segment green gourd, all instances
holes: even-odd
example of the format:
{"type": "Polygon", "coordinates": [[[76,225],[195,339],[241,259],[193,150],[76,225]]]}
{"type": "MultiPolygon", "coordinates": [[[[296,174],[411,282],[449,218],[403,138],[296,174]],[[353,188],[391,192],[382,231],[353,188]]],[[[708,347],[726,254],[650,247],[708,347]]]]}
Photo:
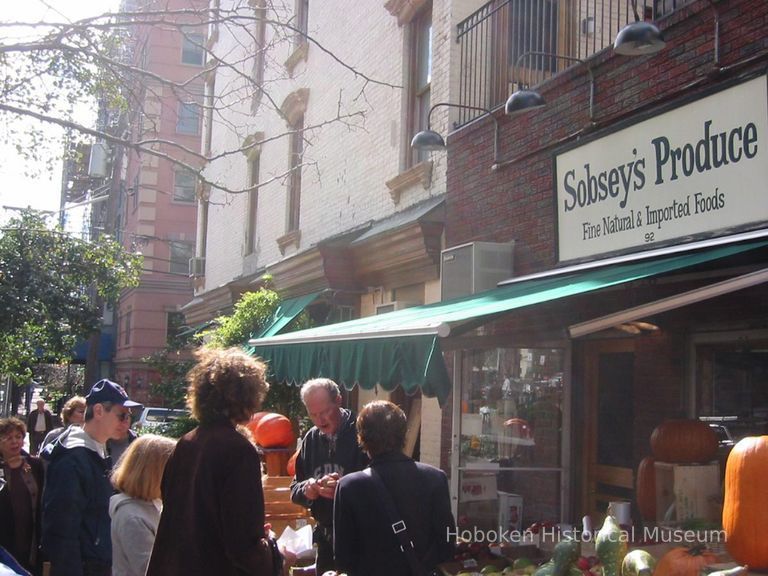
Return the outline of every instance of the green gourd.
{"type": "Polygon", "coordinates": [[[644,550],[637,549],[627,553],[623,560],[621,570],[622,576],[652,576],[654,570],[656,565],[656,560],[651,554],[644,550]]]}
{"type": "Polygon", "coordinates": [[[572,564],[578,559],[580,550],[579,543],[574,540],[562,540],[556,544],[553,550],[552,559],[554,566],[553,576],[566,576],[572,564]]]}
{"type": "Polygon", "coordinates": [[[626,555],[628,546],[626,536],[622,531],[613,516],[607,515],[603,525],[599,531],[596,538],[595,549],[596,555],[602,566],[603,576],[620,576],[623,559],[626,555]]]}
{"type": "Polygon", "coordinates": [[[554,562],[550,560],[538,567],[538,569],[534,572],[532,576],[554,576],[554,572],[555,566],[554,562]]]}

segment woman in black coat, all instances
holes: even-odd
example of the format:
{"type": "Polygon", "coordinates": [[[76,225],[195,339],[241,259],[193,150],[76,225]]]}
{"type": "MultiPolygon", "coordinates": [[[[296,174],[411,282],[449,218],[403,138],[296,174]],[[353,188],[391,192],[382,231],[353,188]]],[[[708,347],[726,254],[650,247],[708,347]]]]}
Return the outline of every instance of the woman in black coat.
{"type": "Polygon", "coordinates": [[[266,541],[264,499],[262,489],[260,460],[255,446],[237,430],[237,425],[246,423],[259,408],[268,386],[265,380],[265,365],[238,349],[203,349],[197,352],[198,363],[188,374],[188,405],[200,425],[180,439],[166,467],[161,486],[163,507],[146,576],[271,576],[273,568],[271,553],[266,541]]]}
{"type": "Polygon", "coordinates": [[[40,526],[41,499],[43,488],[43,467],[40,460],[25,453],[22,449],[24,438],[26,434],[26,426],[21,420],[13,417],[0,419],[0,544],[27,570],[37,573],[38,562],[37,555],[39,542],[40,526]]]}

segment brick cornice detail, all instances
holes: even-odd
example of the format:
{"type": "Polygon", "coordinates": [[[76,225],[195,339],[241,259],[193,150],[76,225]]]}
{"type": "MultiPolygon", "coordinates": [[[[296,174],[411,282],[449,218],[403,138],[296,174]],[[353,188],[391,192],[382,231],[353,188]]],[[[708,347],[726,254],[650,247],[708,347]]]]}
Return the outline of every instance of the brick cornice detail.
{"type": "Polygon", "coordinates": [[[433,161],[423,161],[404,171],[393,178],[385,182],[385,184],[389,190],[395,204],[399,203],[401,194],[409,188],[419,183],[426,189],[430,188],[433,168],[433,161]]]}
{"type": "Polygon", "coordinates": [[[284,64],[285,67],[291,75],[292,75],[295,68],[300,61],[306,61],[308,56],[309,45],[305,38],[296,48],[295,48],[284,64]]]}
{"type": "Polygon", "coordinates": [[[241,149],[242,153],[250,160],[258,156],[261,152],[261,143],[264,140],[265,136],[264,132],[254,132],[246,137],[243,141],[241,149]]]}

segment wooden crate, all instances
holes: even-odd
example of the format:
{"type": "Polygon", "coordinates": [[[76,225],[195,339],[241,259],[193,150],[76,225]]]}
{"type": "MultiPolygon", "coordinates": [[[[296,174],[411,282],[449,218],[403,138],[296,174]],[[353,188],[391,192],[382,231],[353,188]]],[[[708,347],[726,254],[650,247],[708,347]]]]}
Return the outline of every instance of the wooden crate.
{"type": "Polygon", "coordinates": [[[674,464],[662,462],[655,462],[656,475],[657,521],[664,521],[666,512],[674,502],[676,514],[669,520],[682,521],[693,518],[698,518],[716,522],[720,522],[720,511],[721,489],[719,463],[715,462],[707,464],[674,464]]]}
{"type": "Polygon", "coordinates": [[[307,509],[290,501],[290,484],[293,477],[283,476],[265,476],[262,480],[265,502],[265,520],[272,524],[272,530],[279,536],[288,524],[295,530],[308,523],[313,524],[313,520],[307,509]]]}
{"type": "Polygon", "coordinates": [[[288,476],[287,468],[287,464],[294,451],[293,449],[289,448],[266,449],[262,448],[262,458],[265,463],[267,474],[271,476],[288,476]]]}

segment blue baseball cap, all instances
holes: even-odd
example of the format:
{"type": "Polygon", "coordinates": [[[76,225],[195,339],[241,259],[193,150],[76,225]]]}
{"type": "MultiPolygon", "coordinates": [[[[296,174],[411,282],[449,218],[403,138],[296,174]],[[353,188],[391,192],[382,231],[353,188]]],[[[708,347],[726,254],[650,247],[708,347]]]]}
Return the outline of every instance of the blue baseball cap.
{"type": "Polygon", "coordinates": [[[108,402],[114,404],[122,405],[126,407],[132,407],[141,406],[141,404],[130,400],[124,389],[118,384],[107,379],[102,379],[93,385],[86,397],[86,404],[91,405],[108,402]]]}

